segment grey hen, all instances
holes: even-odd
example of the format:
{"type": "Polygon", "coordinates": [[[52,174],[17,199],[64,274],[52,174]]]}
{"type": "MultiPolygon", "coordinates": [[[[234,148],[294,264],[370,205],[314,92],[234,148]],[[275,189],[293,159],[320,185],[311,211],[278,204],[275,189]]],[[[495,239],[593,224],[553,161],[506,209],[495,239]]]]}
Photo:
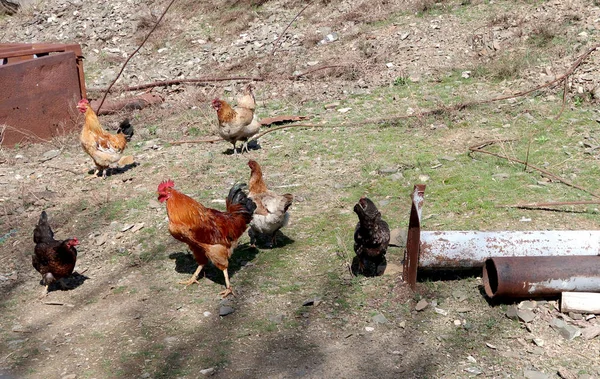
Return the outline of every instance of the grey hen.
{"type": "Polygon", "coordinates": [[[385,256],[390,239],[390,230],[388,224],[381,218],[381,214],[373,202],[366,197],[362,197],[354,207],[354,211],[357,215],[359,219],[355,229],[354,238],[355,243],[354,248],[356,255],[352,265],[352,271],[366,276],[377,276],[382,275],[385,270],[386,264],[386,258],[385,256]]]}

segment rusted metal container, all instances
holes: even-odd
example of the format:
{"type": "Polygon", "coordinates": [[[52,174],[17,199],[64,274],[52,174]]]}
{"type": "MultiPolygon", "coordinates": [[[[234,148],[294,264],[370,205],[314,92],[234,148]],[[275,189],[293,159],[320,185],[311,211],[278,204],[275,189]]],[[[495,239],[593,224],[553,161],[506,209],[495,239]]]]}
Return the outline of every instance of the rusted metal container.
{"type": "Polygon", "coordinates": [[[0,145],[5,146],[13,146],[18,143],[43,141],[68,132],[78,127],[71,120],[76,113],[75,104],[86,95],[81,49],[79,45],[47,44],[0,44],[0,145]]]}
{"type": "Polygon", "coordinates": [[[496,257],[490,258],[485,261],[483,272],[483,281],[486,294],[491,298],[498,297],[525,298],[556,296],[563,292],[600,292],[600,256],[538,256],[534,257],[496,257]]]}

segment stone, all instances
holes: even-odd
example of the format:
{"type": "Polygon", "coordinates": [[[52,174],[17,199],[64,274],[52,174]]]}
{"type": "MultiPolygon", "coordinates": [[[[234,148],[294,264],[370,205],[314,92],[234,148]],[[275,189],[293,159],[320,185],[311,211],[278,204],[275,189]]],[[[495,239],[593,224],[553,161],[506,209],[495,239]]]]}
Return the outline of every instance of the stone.
{"type": "Polygon", "coordinates": [[[77,375],[75,374],[67,374],[69,375],[65,375],[60,378],[62,379],[76,379],[77,377],[77,375]]]}
{"type": "Polygon", "coordinates": [[[305,306],[317,306],[321,303],[321,299],[317,297],[315,297],[315,298],[307,300],[301,305],[305,306]]]}
{"type": "Polygon", "coordinates": [[[406,245],[407,233],[407,228],[395,228],[397,229],[392,229],[390,232],[390,240],[389,244],[392,246],[401,247],[405,247],[406,245]]]}
{"type": "Polygon", "coordinates": [[[535,302],[527,300],[528,301],[522,301],[518,306],[519,309],[530,310],[531,310],[535,309],[537,305],[535,302]]]}
{"type": "Polygon", "coordinates": [[[378,314],[372,317],[372,321],[377,324],[384,324],[388,322],[387,318],[383,315],[384,314],[379,313],[378,314]]]}
{"type": "Polygon", "coordinates": [[[560,367],[557,372],[558,375],[563,379],[577,379],[577,376],[569,370],[563,367],[560,367]]]}
{"type": "Polygon", "coordinates": [[[480,368],[474,367],[468,367],[463,370],[471,374],[475,375],[479,375],[483,373],[480,368]]]}
{"type": "Polygon", "coordinates": [[[213,368],[206,368],[208,369],[204,369],[200,370],[200,374],[207,376],[210,376],[214,374],[215,373],[215,369],[213,368]]]}
{"type": "Polygon", "coordinates": [[[594,338],[600,335],[600,325],[595,325],[584,328],[581,332],[581,333],[584,339],[589,340],[594,338]]]}
{"type": "Polygon", "coordinates": [[[523,372],[523,376],[527,379],[550,379],[550,377],[546,374],[542,372],[533,370],[526,370],[523,372]]]}
{"type": "Polygon", "coordinates": [[[426,299],[422,299],[416,304],[415,309],[417,311],[422,311],[428,307],[429,304],[426,299]]]}
{"type": "Polygon", "coordinates": [[[535,314],[532,312],[533,311],[520,309],[521,310],[517,310],[517,315],[520,320],[526,323],[528,323],[534,320],[535,318],[535,314]]]}
{"type": "Polygon", "coordinates": [[[448,311],[445,310],[440,308],[435,307],[434,310],[437,313],[441,315],[446,316],[448,315],[448,311]]]}
{"type": "Polygon", "coordinates": [[[235,312],[234,308],[233,308],[229,306],[221,306],[219,310],[219,316],[223,317],[233,313],[235,312]]]}
{"type": "Polygon", "coordinates": [[[516,306],[512,305],[510,306],[509,306],[505,314],[507,318],[515,320],[519,319],[518,318],[517,310],[516,306]]]}
{"type": "Polygon", "coordinates": [[[575,326],[567,324],[565,321],[556,318],[551,321],[550,325],[564,338],[568,340],[572,340],[577,337],[581,335],[581,330],[575,326]]]}
{"type": "Polygon", "coordinates": [[[368,326],[364,328],[366,329],[365,330],[368,332],[372,332],[376,329],[373,327],[368,326]]]}

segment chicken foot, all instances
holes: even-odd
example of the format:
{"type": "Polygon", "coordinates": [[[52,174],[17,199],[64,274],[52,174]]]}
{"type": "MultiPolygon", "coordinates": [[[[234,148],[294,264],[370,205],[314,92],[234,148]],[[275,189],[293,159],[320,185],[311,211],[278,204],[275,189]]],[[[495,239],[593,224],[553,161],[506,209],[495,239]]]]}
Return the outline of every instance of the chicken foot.
{"type": "Polygon", "coordinates": [[[222,298],[226,298],[227,296],[231,294],[231,295],[235,296],[235,295],[231,286],[230,283],[228,274],[227,269],[224,269],[223,272],[225,279],[226,285],[226,289],[218,294],[222,296],[222,298]]]}
{"type": "Polygon", "coordinates": [[[186,288],[190,285],[196,283],[196,284],[200,284],[197,279],[197,278],[201,271],[203,267],[203,265],[199,265],[198,267],[190,279],[186,281],[181,281],[177,283],[182,284],[183,284],[187,287],[186,288]]]}

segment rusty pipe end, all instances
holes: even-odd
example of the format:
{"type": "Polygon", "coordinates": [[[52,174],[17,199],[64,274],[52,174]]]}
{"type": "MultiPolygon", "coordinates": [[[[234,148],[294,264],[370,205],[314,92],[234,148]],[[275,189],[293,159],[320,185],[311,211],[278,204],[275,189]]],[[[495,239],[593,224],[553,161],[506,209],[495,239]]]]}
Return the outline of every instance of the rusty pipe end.
{"type": "Polygon", "coordinates": [[[486,295],[490,298],[494,298],[498,290],[498,272],[493,258],[487,258],[484,263],[482,279],[486,295]]]}

